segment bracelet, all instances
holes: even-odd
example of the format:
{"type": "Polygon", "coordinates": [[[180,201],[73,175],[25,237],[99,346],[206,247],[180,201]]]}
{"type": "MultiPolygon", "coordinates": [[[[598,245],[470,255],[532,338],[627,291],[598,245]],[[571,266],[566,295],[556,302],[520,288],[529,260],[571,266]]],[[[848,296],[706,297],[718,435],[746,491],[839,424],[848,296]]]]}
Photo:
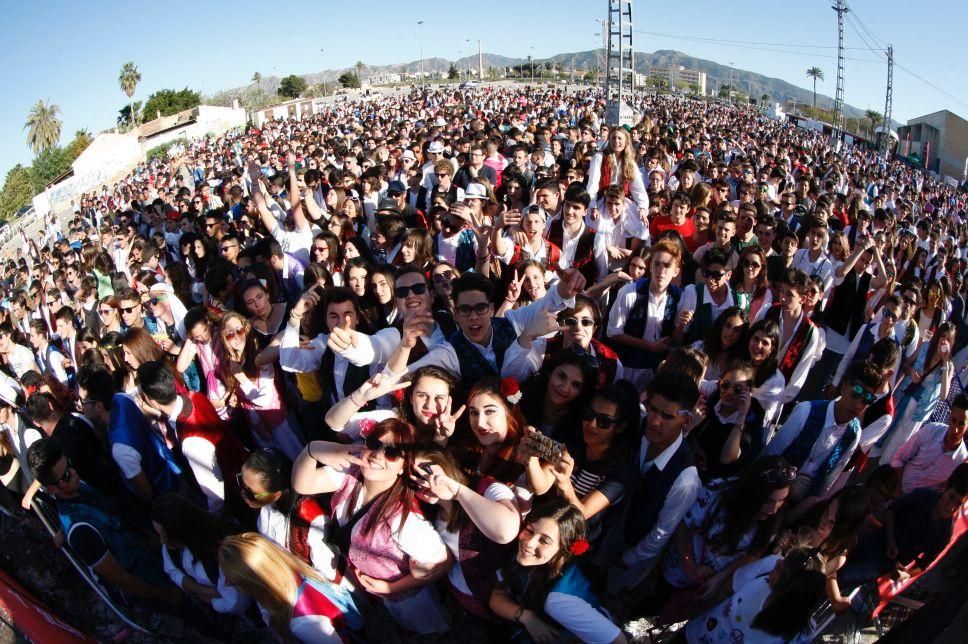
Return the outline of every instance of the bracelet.
{"type": "Polygon", "coordinates": [[[301,319],[303,316],[303,314],[298,314],[293,311],[290,312],[290,317],[297,320],[301,319]]]}
{"type": "Polygon", "coordinates": [[[509,303],[510,304],[515,304],[517,300],[513,300],[508,298],[505,298],[505,302],[509,303]]]}
{"type": "Polygon", "coordinates": [[[358,395],[358,391],[353,391],[348,397],[350,401],[358,407],[362,407],[365,405],[365,401],[361,399],[358,395]]]}

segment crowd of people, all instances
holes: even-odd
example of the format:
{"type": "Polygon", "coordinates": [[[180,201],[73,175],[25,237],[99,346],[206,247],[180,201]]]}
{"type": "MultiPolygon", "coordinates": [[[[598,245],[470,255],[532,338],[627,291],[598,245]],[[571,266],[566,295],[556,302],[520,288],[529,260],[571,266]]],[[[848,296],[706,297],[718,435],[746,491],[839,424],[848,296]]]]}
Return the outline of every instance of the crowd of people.
{"type": "Polygon", "coordinates": [[[863,612],[851,592],[880,578],[916,576],[946,547],[968,498],[966,365],[968,207],[964,194],[907,165],[746,109],[669,96],[638,96],[633,127],[604,125],[605,101],[598,90],[480,88],[467,93],[432,89],[338,104],[304,120],[279,120],[200,140],[80,199],[65,227],[40,240],[26,238],[3,265],[0,321],[0,443],[4,503],[15,508],[48,499],[61,521],[57,536],[122,602],[177,614],[212,639],[230,639],[232,620],[264,620],[266,632],[283,641],[363,641],[378,612],[405,636],[441,634],[470,619],[493,640],[625,642],[624,625],[643,616],[689,642],[785,642],[808,636],[815,608],[863,612]]]}

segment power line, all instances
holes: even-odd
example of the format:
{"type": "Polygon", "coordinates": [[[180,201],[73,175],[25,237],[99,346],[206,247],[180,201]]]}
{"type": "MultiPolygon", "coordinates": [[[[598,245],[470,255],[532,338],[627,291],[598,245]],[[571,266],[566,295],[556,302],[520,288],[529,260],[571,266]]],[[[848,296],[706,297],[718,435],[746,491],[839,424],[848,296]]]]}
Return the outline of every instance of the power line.
{"type": "Polygon", "coordinates": [[[968,106],[968,102],[952,94],[946,90],[932,83],[916,73],[908,69],[899,63],[897,61],[895,56],[895,66],[923,83],[931,87],[937,91],[962,104],[968,106]]]}
{"type": "MultiPolygon", "coordinates": [[[[806,48],[837,49],[837,46],[816,45],[781,43],[749,41],[700,37],[690,37],[673,34],[669,34],[639,30],[634,31],[648,35],[663,36],[677,38],[693,38],[711,42],[732,43],[748,45],[782,46],[787,47],[806,48]]],[[[863,49],[861,48],[852,48],[848,47],[847,49],[863,49]]]]}
{"type": "MultiPolygon", "coordinates": [[[[737,44],[732,44],[728,41],[724,41],[720,39],[709,39],[697,37],[686,36],[682,36],[635,30],[638,33],[675,39],[701,43],[714,44],[722,46],[740,48],[748,50],[754,50],[816,58],[837,59],[836,55],[797,51],[784,50],[764,47],[753,46],[749,44],[743,44],[742,41],[735,41],[737,44]]],[[[848,58],[847,60],[854,62],[878,63],[882,61],[861,58],[848,58]]]]}
{"type": "Polygon", "coordinates": [[[846,17],[848,24],[859,38],[863,42],[867,45],[864,49],[868,50],[879,56],[883,55],[881,50],[871,45],[871,44],[854,23],[850,14],[848,13],[846,17]]]}

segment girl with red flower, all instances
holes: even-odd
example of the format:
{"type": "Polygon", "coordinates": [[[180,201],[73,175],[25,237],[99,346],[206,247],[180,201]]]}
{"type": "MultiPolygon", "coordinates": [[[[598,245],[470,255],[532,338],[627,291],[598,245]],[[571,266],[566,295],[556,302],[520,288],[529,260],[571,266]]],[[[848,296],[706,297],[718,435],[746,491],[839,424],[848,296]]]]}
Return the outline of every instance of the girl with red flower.
{"type": "Polygon", "coordinates": [[[594,643],[625,643],[626,639],[622,631],[599,604],[590,587],[590,583],[580,570],[577,560],[589,549],[585,537],[585,522],[580,511],[563,499],[557,499],[536,507],[529,515],[519,536],[514,560],[500,571],[498,584],[491,594],[490,607],[495,614],[523,628],[532,641],[546,641],[577,640],[594,643]]]}

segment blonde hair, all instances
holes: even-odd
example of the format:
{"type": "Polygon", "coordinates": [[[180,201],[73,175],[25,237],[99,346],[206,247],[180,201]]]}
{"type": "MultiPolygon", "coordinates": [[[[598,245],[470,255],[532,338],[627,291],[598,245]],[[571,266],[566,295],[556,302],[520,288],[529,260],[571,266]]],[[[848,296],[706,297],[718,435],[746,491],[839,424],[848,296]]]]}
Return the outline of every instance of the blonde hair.
{"type": "Polygon", "coordinates": [[[297,576],[326,582],[313,568],[292,554],[258,533],[249,532],[225,537],[218,551],[219,566],[227,581],[252,597],[269,615],[270,624],[281,637],[290,631],[289,625],[300,581],[297,576]]]}
{"type": "Polygon", "coordinates": [[[605,163],[608,157],[614,155],[616,158],[616,163],[619,171],[618,182],[621,186],[625,181],[632,182],[635,175],[638,171],[636,163],[635,152],[633,148],[634,144],[630,132],[623,127],[617,127],[612,129],[609,135],[609,140],[612,134],[618,133],[625,137],[626,141],[626,146],[620,157],[612,149],[610,141],[605,147],[603,151],[603,163],[605,163]]]}

